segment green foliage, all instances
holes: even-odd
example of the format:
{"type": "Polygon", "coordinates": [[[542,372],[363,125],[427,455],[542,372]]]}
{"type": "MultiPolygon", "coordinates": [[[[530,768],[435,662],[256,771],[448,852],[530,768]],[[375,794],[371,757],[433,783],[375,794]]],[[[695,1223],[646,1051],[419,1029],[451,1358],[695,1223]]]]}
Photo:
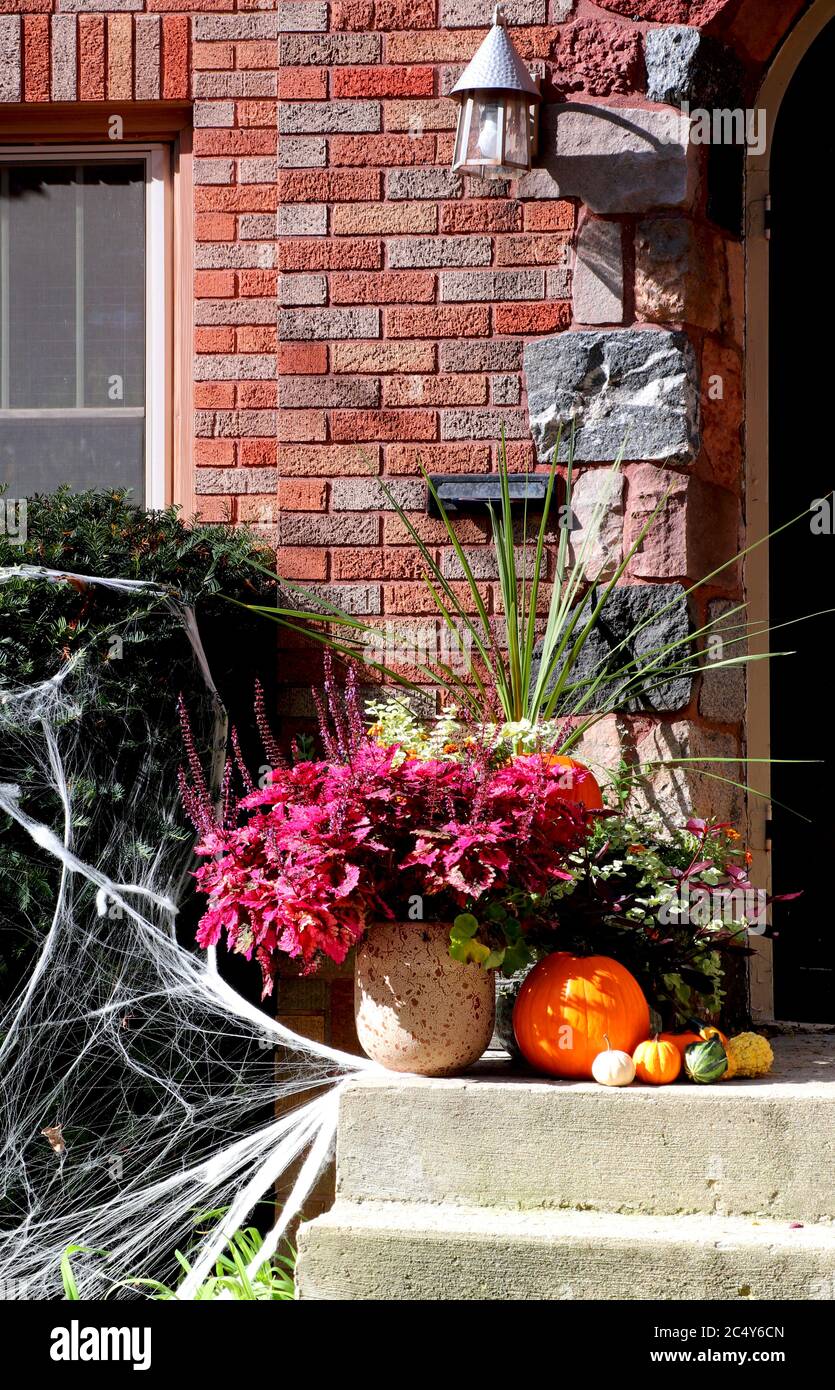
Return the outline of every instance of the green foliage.
{"type": "MultiPolygon", "coordinates": [[[[289,1242],[285,1243],[286,1253],[274,1256],[251,1277],[246,1271],[263,1246],[263,1237],[256,1227],[247,1227],[236,1230],[228,1239],[228,1250],[218,1257],[213,1274],[198,1288],[194,1298],[200,1301],[210,1301],[220,1298],[242,1301],[292,1301],[295,1296],[294,1273],[297,1252],[289,1242]]],[[[106,1256],[106,1252],[94,1252],[81,1245],[72,1245],[65,1250],[60,1263],[60,1268],[65,1300],[75,1301],[81,1298],[72,1260],[76,1256],[106,1256]]],[[[176,1301],[179,1297],[178,1289],[155,1279],[142,1277],[125,1277],[114,1284],[114,1289],[127,1287],[138,1290],[153,1301],[176,1301]]],[[[189,1257],[177,1249],[174,1257],[184,1276],[188,1277],[192,1267],[189,1257]]],[[[201,1214],[196,1220],[196,1224],[220,1220],[225,1215],[221,1209],[201,1214]]]]}

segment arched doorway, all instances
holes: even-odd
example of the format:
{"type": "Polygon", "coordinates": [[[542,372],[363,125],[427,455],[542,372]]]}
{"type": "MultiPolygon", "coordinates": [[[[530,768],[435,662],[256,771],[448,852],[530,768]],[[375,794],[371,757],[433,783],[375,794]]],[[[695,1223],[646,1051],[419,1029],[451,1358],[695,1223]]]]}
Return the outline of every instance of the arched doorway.
{"type": "MultiPolygon", "coordinates": [[[[769,139],[764,155],[749,160],[747,202],[747,516],[750,543],[835,490],[835,451],[827,436],[827,385],[813,369],[823,331],[835,309],[835,280],[828,268],[827,241],[816,234],[828,221],[828,173],[835,163],[835,137],[828,108],[835,47],[835,1],[815,5],[788,38],[764,85],[758,103],[767,110],[769,139]]],[[[789,658],[757,663],[749,671],[748,753],[775,759],[771,765],[755,765],[749,778],[763,795],[750,809],[751,839],[774,894],[804,889],[800,900],[773,905],[773,941],[759,943],[751,977],[755,1013],[800,1021],[835,1022],[835,944],[826,871],[835,854],[835,810],[825,790],[835,762],[835,723],[827,678],[835,621],[831,615],[778,630],[795,617],[834,606],[835,534],[817,534],[802,521],[755,551],[746,565],[746,588],[752,620],[765,618],[777,629],[759,648],[796,653],[789,658]],[[823,763],[788,764],[778,759],[821,758],[823,763]]]]}

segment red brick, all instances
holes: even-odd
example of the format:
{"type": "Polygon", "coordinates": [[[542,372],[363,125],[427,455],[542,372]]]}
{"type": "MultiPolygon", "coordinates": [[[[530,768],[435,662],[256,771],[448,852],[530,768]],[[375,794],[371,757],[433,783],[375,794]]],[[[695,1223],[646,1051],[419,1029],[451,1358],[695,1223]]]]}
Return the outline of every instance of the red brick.
{"type": "MultiPolygon", "coordinates": [[[[276,41],[241,41],[235,44],[236,66],[241,69],[252,70],[275,70],[277,66],[278,46],[276,41]]],[[[285,95],[282,89],[281,96],[285,95]]],[[[281,69],[282,73],[287,70],[281,69]]]]}
{"type": "Polygon", "coordinates": [[[242,408],[259,409],[275,409],[277,402],[277,385],[275,381],[253,380],[255,381],[241,381],[236,384],[236,404],[242,408]]]}
{"type": "Polygon", "coordinates": [[[236,102],[236,120],[238,125],[242,127],[269,127],[275,129],[277,113],[277,102],[268,100],[250,100],[236,102]]]}
{"type": "Polygon", "coordinates": [[[185,15],[165,15],[162,20],[162,89],[161,94],[164,99],[182,99],[189,95],[189,36],[190,18],[185,15]]]}
{"type": "Polygon", "coordinates": [[[235,392],[234,384],[230,382],[203,382],[194,384],[194,404],[197,409],[230,409],[234,406],[235,392]]]}
{"type": "Polygon", "coordinates": [[[399,167],[420,164],[434,164],[436,159],[436,143],[434,135],[417,138],[389,134],[367,135],[337,135],[330,138],[329,153],[331,165],[361,166],[370,164],[399,167]]]}
{"type": "Polygon", "coordinates": [[[283,476],[329,476],[334,477],[367,476],[380,473],[380,447],[375,444],[366,444],[360,451],[354,444],[307,445],[282,443],[278,449],[278,467],[283,476]]]}
{"type": "Polygon", "coordinates": [[[365,548],[335,550],[333,554],[333,579],[338,580],[353,580],[420,579],[428,568],[418,549],[389,547],[372,550],[365,548]]]}
{"type": "Polygon", "coordinates": [[[327,503],[327,484],[321,480],[280,480],[278,487],[278,503],[281,510],[302,511],[325,511],[327,503]]]}
{"type": "Polygon", "coordinates": [[[303,100],[321,100],[327,98],[327,72],[324,68],[290,67],[280,67],[278,71],[278,93],[280,101],[303,100]]]}
{"type": "Polygon", "coordinates": [[[522,208],[519,203],[501,199],[468,200],[458,203],[446,203],[441,205],[441,232],[448,233],[488,232],[507,232],[521,230],[522,222],[522,208]]]}
{"type": "MultiPolygon", "coordinates": [[[[396,585],[384,585],[383,592],[384,607],[386,614],[437,614],[437,606],[426,584],[422,583],[401,583],[396,585]]],[[[465,582],[454,582],[449,585],[463,611],[470,613],[478,611],[470,587],[465,582]]]]}
{"type": "Polygon", "coordinates": [[[399,375],[385,381],[383,385],[383,406],[448,406],[485,404],[487,399],[487,377],[482,373],[417,376],[399,375]]]}
{"type": "Polygon", "coordinates": [[[400,338],[486,337],[489,333],[489,308],[485,306],[436,306],[432,307],[398,307],[385,310],[385,336],[400,338]]]}
{"type": "Polygon", "coordinates": [[[48,16],[42,15],[31,16],[27,15],[23,21],[24,100],[31,102],[49,101],[50,93],[50,21],[48,16]]]}
{"type": "Polygon", "coordinates": [[[234,49],[232,43],[212,42],[196,42],[192,48],[192,66],[194,70],[206,70],[211,71],[228,70],[234,68],[234,49]]]}
{"type": "Polygon", "coordinates": [[[202,298],[226,298],[233,297],[235,292],[235,276],[233,271],[221,271],[199,270],[195,272],[194,289],[195,297],[202,298]]]}
{"type": "MultiPolygon", "coordinates": [[[[434,90],[434,71],[432,67],[386,66],[358,66],[333,69],[331,80],[332,96],[337,98],[354,97],[363,99],[376,98],[432,97],[434,90]]],[[[389,45],[393,37],[408,38],[412,36],[389,36],[389,45]]]]}
{"type": "Polygon", "coordinates": [[[374,305],[393,304],[426,303],[434,301],[435,293],[435,276],[430,273],[407,271],[391,271],[382,273],[364,272],[337,273],[330,276],[331,303],[336,304],[370,304],[374,305]]]}
{"type": "Polygon", "coordinates": [[[436,368],[437,350],[435,344],[427,341],[381,342],[347,340],[333,343],[330,350],[333,371],[337,373],[370,373],[431,372],[436,368]]]}
{"type": "MultiPolygon", "coordinates": [[[[420,539],[427,545],[442,543],[448,543],[448,535],[444,522],[422,513],[408,513],[408,520],[420,539]]],[[[456,534],[462,544],[480,544],[488,538],[489,518],[480,519],[466,516],[456,522],[456,534]]],[[[383,544],[394,545],[413,545],[414,542],[407,527],[397,514],[389,513],[383,516],[383,544]]]]}
{"type": "Polygon", "coordinates": [[[238,280],[239,292],[242,297],[263,297],[275,295],[277,286],[277,272],[273,270],[244,270],[239,272],[238,280]]]}
{"type": "MultiPolygon", "coordinates": [[[[452,31],[435,29],[424,33],[391,33],[387,40],[387,56],[390,62],[396,64],[445,63],[468,63],[489,31],[485,28],[452,31]]],[[[514,26],[513,33],[514,44],[526,32],[522,29],[514,26]]]]}
{"type": "Polygon", "coordinates": [[[435,0],[375,0],[375,28],[387,32],[396,32],[412,29],[434,29],[436,24],[435,0]]]}
{"type": "Polygon", "coordinates": [[[269,526],[274,524],[276,520],[277,507],[275,497],[263,495],[251,495],[238,497],[238,510],[239,518],[242,522],[257,526],[269,526]]]}
{"type": "Polygon", "coordinates": [[[335,206],[331,213],[332,227],[335,235],[360,235],[367,233],[383,235],[400,234],[434,233],[437,228],[437,206],[429,202],[382,203],[335,206]]]}
{"type": "Polygon", "coordinates": [[[206,497],[197,498],[197,505],[196,516],[198,521],[208,524],[215,524],[228,522],[232,521],[232,499],[220,496],[214,497],[206,497]]]}
{"type": "Polygon", "coordinates": [[[194,462],[199,466],[210,466],[225,467],[234,466],[235,458],[235,448],[234,441],[228,440],[204,439],[197,439],[194,443],[194,462]]]}
{"type": "Polygon", "coordinates": [[[565,264],[570,238],[567,234],[523,234],[499,237],[496,242],[496,265],[503,266],[547,265],[552,266],[565,264]]]}
{"type": "MultiPolygon", "coordinates": [[[[434,412],[414,410],[338,410],[331,412],[331,434],[334,441],[364,440],[372,441],[385,440],[432,440],[436,438],[437,424],[434,412]]],[[[287,414],[297,414],[300,412],[287,412],[287,414]]]]}
{"type": "Polygon", "coordinates": [[[304,547],[282,547],[276,551],[276,567],[278,574],[289,580],[325,580],[328,576],[328,552],[323,549],[316,550],[304,547]]]}
{"type": "Polygon", "coordinates": [[[194,154],[198,156],[247,155],[275,155],[277,139],[275,130],[196,129],[193,136],[193,144],[194,154]]]}
{"type": "Polygon", "coordinates": [[[195,345],[195,351],[199,353],[230,353],[235,351],[235,332],[233,328],[197,327],[194,335],[195,345]]]}
{"type": "Polygon", "coordinates": [[[277,459],[278,444],[275,439],[246,439],[239,442],[241,466],[250,467],[275,467],[277,459]]]}
{"type": "Polygon", "coordinates": [[[365,32],[373,29],[374,12],[375,8],[374,0],[336,0],[331,6],[331,27],[334,32],[365,32]]]}
{"type": "Polygon", "coordinates": [[[381,173],[377,170],[297,170],[280,172],[278,184],[279,202],[326,202],[369,201],[379,199],[381,191],[381,173]]]}
{"type": "Polygon", "coordinates": [[[236,330],[236,346],[235,350],[239,353],[249,353],[268,354],[277,352],[277,328],[266,325],[257,326],[242,326],[236,330]]]}
{"type": "Polygon", "coordinates": [[[526,231],[549,231],[572,230],[574,225],[574,205],[564,200],[558,201],[535,201],[524,204],[524,227],[526,231]]]}
{"type": "Polygon", "coordinates": [[[79,100],[84,101],[102,101],[105,95],[105,31],[104,18],[100,15],[88,15],[80,14],[78,23],[79,100]]]}
{"type": "Polygon", "coordinates": [[[300,271],[376,269],[382,265],[382,243],[377,238],[336,240],[312,237],[281,239],[278,245],[278,268],[287,271],[300,271]]]}
{"type": "Polygon", "coordinates": [[[452,443],[423,445],[409,444],[392,444],[385,448],[385,472],[389,474],[411,476],[420,474],[422,464],[427,471],[447,473],[489,472],[491,468],[491,446],[487,443],[452,443]]]}
{"type": "Polygon", "coordinates": [[[571,307],[568,301],[558,301],[551,303],[518,303],[497,305],[494,310],[494,327],[497,334],[535,334],[562,330],[569,326],[571,318],[571,307]]]}
{"type": "Polygon", "coordinates": [[[328,351],[326,344],[290,343],[279,343],[278,348],[278,374],[323,374],[327,373],[328,351]]]}
{"type": "Polygon", "coordinates": [[[277,424],[277,436],[280,441],[289,442],[320,442],[326,439],[326,419],[324,410],[283,410],[279,412],[277,424]]]}
{"type": "Polygon", "coordinates": [[[234,215],[218,213],[198,213],[195,218],[195,238],[199,241],[231,241],[235,240],[236,224],[236,219],[234,215]]]}
{"type": "Polygon", "coordinates": [[[197,186],[194,191],[195,195],[194,203],[195,211],[228,211],[243,212],[272,211],[277,207],[278,199],[277,190],[274,185],[243,184],[234,186],[213,185],[197,186]]]}
{"type": "Polygon", "coordinates": [[[130,100],[133,94],[133,84],[132,15],[128,13],[107,16],[107,93],[108,99],[120,101],[130,100]]]}

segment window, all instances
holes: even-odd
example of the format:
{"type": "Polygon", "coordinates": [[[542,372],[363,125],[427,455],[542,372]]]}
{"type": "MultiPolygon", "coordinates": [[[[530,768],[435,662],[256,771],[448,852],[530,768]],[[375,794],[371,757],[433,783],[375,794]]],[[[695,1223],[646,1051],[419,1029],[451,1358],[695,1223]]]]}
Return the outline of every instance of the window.
{"type": "Polygon", "coordinates": [[[0,480],[18,498],[68,483],[77,489],[94,486],[131,488],[139,505],[165,505],[165,394],[166,378],[164,188],[162,147],[111,150],[0,152],[0,480]]]}

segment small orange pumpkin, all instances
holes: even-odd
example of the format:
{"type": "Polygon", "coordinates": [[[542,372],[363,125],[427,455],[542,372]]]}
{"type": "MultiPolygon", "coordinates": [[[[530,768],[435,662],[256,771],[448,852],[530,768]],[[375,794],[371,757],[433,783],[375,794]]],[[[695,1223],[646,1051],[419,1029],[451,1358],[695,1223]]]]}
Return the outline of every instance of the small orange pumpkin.
{"type": "Polygon", "coordinates": [[[525,1059],[536,1069],[555,1076],[592,1079],[592,1063],[609,1041],[612,1049],[631,1053],[649,1031],[649,1008],[640,986],[628,970],[613,959],[603,956],[579,957],[566,952],[556,952],[542,959],[523,981],[514,1010],[513,1025],[517,1043],[525,1059]]]}
{"type": "Polygon", "coordinates": [[[598,782],[590,770],[583,764],[567,756],[552,754],[547,754],[545,758],[546,765],[565,769],[565,774],[561,779],[561,789],[565,800],[571,803],[584,805],[587,810],[603,809],[603,798],[598,782]]]}
{"type": "Polygon", "coordinates": [[[657,1035],[652,1039],[644,1041],[634,1050],[633,1057],[637,1077],[645,1083],[655,1085],[666,1085],[675,1081],[681,1070],[682,1060],[676,1044],[657,1035]]]}

